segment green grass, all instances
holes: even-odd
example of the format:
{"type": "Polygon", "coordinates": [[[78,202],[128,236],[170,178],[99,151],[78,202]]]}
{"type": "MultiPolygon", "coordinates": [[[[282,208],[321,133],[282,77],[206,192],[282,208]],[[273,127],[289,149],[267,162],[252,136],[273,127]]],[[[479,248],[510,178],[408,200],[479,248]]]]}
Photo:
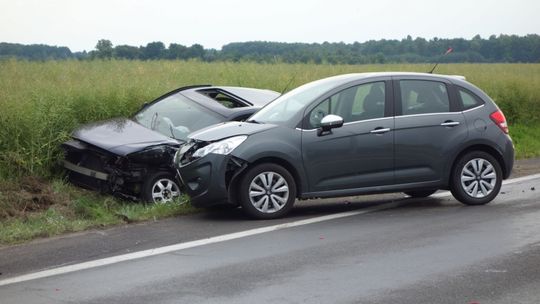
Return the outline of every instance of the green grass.
{"type": "Polygon", "coordinates": [[[510,127],[510,133],[514,142],[516,153],[517,158],[530,158],[539,156],[540,146],[540,125],[538,124],[529,125],[523,124],[519,124],[510,127]]]}
{"type": "MultiPolygon", "coordinates": [[[[281,64],[234,63],[223,62],[209,63],[193,61],[57,61],[35,62],[11,60],[0,60],[0,164],[0,243],[13,243],[41,236],[50,236],[69,231],[78,231],[94,227],[102,227],[122,223],[165,217],[192,211],[189,207],[174,205],[152,206],[126,202],[67,186],[61,181],[58,163],[62,156],[59,146],[75,127],[88,122],[132,114],[144,103],[180,86],[204,83],[267,88],[282,92],[316,79],[344,73],[380,71],[428,71],[431,66],[427,64],[345,65],[281,64]],[[37,190],[24,188],[28,177],[37,177],[37,190]]],[[[540,156],[540,83],[540,64],[443,64],[438,67],[437,73],[463,75],[493,98],[504,112],[509,122],[511,135],[515,142],[517,158],[540,156]]]]}
{"type": "Polygon", "coordinates": [[[179,215],[194,213],[196,210],[188,204],[186,197],[174,202],[157,205],[123,201],[115,198],[84,190],[69,185],[60,180],[56,179],[50,182],[43,182],[41,191],[33,193],[37,198],[45,192],[53,202],[49,207],[30,211],[22,209],[14,210],[18,214],[0,219],[0,244],[14,244],[40,237],[48,237],[68,232],[75,232],[93,228],[100,228],[115,225],[150,220],[179,215]],[[53,191],[45,191],[50,187],[53,191]]]}

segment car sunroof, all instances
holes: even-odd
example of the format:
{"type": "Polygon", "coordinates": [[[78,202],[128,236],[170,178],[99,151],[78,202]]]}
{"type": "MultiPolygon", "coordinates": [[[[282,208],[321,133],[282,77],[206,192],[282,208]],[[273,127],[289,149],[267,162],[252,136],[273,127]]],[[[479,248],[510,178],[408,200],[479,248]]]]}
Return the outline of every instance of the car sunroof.
{"type": "Polygon", "coordinates": [[[197,92],[206,96],[214,100],[219,103],[225,107],[230,108],[236,108],[250,106],[250,105],[229,93],[223,90],[214,88],[203,89],[197,90],[197,92]]]}

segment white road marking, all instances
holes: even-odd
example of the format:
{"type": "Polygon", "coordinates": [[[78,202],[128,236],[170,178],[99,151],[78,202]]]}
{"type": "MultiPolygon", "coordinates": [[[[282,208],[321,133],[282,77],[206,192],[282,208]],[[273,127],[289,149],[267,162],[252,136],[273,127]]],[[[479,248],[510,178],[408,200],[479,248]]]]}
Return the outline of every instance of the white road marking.
{"type": "Polygon", "coordinates": [[[0,286],[59,275],[92,268],[109,265],[121,262],[139,259],[172,252],[236,239],[247,237],[288,228],[306,225],[316,223],[353,216],[398,207],[408,202],[406,201],[386,203],[357,211],[344,212],[285,223],[243,231],[182,243],[135,252],[91,261],[50,269],[11,278],[0,280],[0,286]]]}
{"type": "Polygon", "coordinates": [[[527,181],[540,178],[540,174],[533,174],[535,175],[530,175],[517,178],[510,179],[503,181],[503,185],[511,184],[520,182],[527,181]]]}
{"type": "MultiPolygon", "coordinates": [[[[43,278],[109,265],[126,261],[134,260],[201,246],[242,238],[275,231],[295,227],[316,223],[379,211],[397,207],[408,203],[408,201],[391,202],[371,207],[361,210],[344,212],[322,216],[280,224],[264,227],[228,234],[182,243],[140,251],[91,261],[40,271],[11,278],[0,280],[0,286],[1,286],[43,278]]],[[[536,174],[508,180],[503,182],[504,185],[527,181],[540,178],[540,174],[536,174]]],[[[435,198],[445,197],[451,195],[449,191],[443,191],[430,196],[435,198]]]]}
{"type": "MultiPolygon", "coordinates": [[[[522,182],[536,179],[540,179],[540,174],[533,174],[535,175],[530,175],[512,179],[504,180],[502,184],[507,185],[522,182]]],[[[452,195],[450,191],[441,191],[443,192],[438,192],[430,196],[430,197],[435,198],[440,198],[452,195]]]]}

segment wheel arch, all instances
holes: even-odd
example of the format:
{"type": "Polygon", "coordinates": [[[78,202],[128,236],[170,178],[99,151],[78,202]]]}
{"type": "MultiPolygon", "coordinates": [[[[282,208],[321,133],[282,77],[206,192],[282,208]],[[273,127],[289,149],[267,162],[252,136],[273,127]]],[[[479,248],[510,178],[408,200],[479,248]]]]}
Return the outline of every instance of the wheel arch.
{"type": "Polygon", "coordinates": [[[451,165],[448,169],[447,179],[447,183],[449,184],[453,176],[452,177],[454,167],[461,157],[470,152],[475,151],[482,151],[487,153],[494,157],[500,166],[503,173],[503,179],[507,178],[509,173],[507,170],[502,153],[495,148],[488,144],[482,143],[477,143],[470,145],[463,149],[458,153],[456,155],[452,160],[451,165]]]}
{"type": "MultiPolygon", "coordinates": [[[[246,173],[249,169],[263,163],[271,163],[279,165],[285,168],[292,175],[295,182],[296,190],[296,196],[299,197],[302,189],[301,181],[302,181],[298,171],[290,162],[282,158],[273,156],[266,156],[261,158],[260,158],[253,162],[249,163],[245,169],[236,177],[233,179],[236,181],[240,180],[246,173]]],[[[238,188],[241,185],[238,183],[236,183],[232,192],[231,193],[231,199],[237,202],[238,188]]]]}

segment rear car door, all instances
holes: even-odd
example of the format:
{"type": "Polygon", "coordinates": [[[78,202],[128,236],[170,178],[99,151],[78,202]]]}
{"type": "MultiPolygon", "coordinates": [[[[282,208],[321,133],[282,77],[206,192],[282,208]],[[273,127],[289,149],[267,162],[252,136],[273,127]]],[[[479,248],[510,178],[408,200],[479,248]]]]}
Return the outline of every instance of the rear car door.
{"type": "Polygon", "coordinates": [[[309,184],[310,192],[353,189],[366,187],[393,184],[393,132],[394,124],[392,114],[392,85],[390,80],[382,79],[380,80],[351,86],[336,93],[320,102],[313,108],[306,111],[302,133],[302,148],[303,162],[309,184]],[[344,125],[340,128],[336,128],[326,134],[318,134],[317,127],[323,117],[329,114],[340,115],[344,120],[344,125]]]}
{"type": "Polygon", "coordinates": [[[444,79],[434,78],[394,77],[394,89],[396,114],[395,121],[395,184],[421,183],[426,181],[426,185],[440,182],[447,174],[447,163],[461,142],[465,140],[468,132],[465,120],[456,99],[456,94],[451,83],[444,79]]]}

